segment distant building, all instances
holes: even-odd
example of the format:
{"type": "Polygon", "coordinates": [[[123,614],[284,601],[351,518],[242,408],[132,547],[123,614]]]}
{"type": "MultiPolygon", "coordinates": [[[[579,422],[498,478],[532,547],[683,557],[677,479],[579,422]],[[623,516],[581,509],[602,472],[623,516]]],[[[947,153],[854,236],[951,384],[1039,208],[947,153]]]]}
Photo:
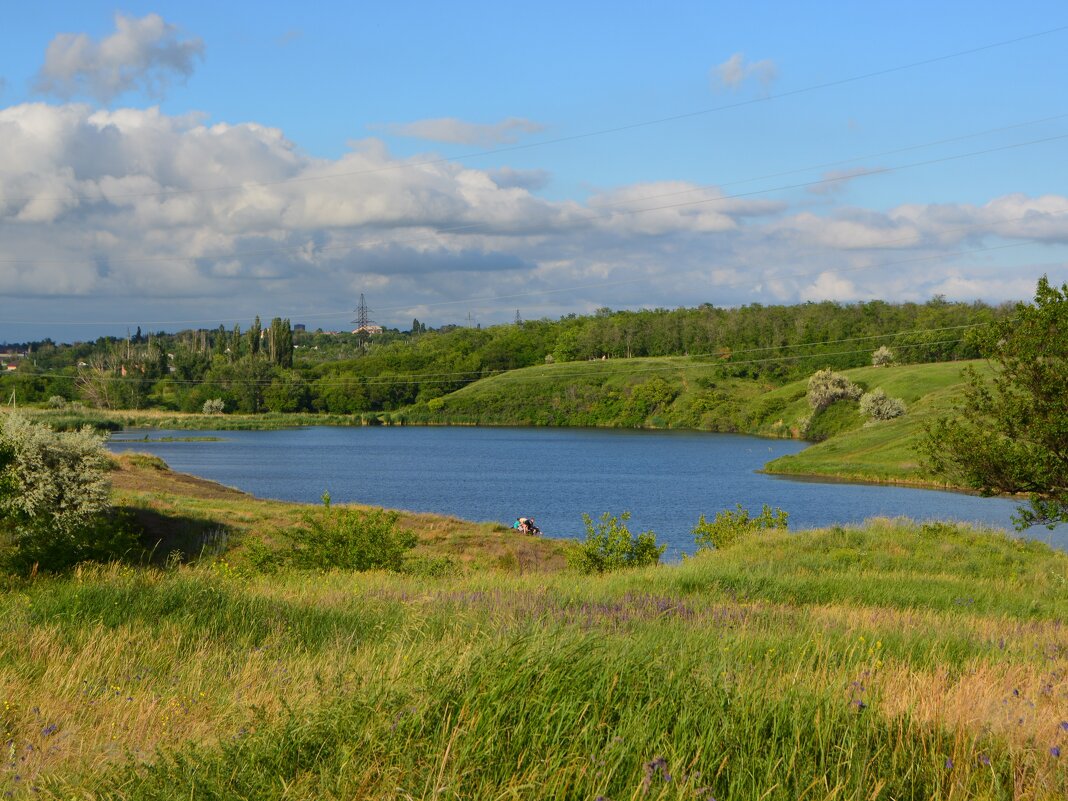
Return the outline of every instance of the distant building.
{"type": "Polygon", "coordinates": [[[369,324],[362,325],[351,331],[351,333],[356,334],[365,333],[369,335],[381,334],[384,330],[382,326],[372,323],[367,323],[369,324]]]}
{"type": "Polygon", "coordinates": [[[302,323],[294,324],[293,329],[294,331],[305,332],[306,330],[306,325],[302,323]]]}

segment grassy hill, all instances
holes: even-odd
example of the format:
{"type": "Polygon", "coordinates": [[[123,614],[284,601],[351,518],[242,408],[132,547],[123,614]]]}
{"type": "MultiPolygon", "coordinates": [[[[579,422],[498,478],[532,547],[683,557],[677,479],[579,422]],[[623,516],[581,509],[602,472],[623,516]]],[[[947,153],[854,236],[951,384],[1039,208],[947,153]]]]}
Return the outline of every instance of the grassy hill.
{"type": "Polygon", "coordinates": [[[1037,543],[945,524],[874,521],[863,527],[769,534],[671,565],[599,576],[571,574],[547,549],[535,569],[493,556],[515,539],[486,525],[411,515],[427,554],[470,554],[462,569],[443,575],[295,571],[261,575],[242,566],[241,544],[292,522],[299,506],[262,501],[204,482],[169,475],[149,458],[126,457],[116,475],[119,502],[173,521],[192,520],[232,532],[232,538],[194,564],[159,568],[85,567],[72,575],[0,582],[0,736],[6,745],[0,768],[0,793],[12,798],[481,799],[946,799],[1055,799],[1068,793],[1068,556],[1037,543]]]}
{"type": "MultiPolygon", "coordinates": [[[[812,411],[806,399],[807,379],[777,387],[747,379],[723,377],[718,366],[705,360],[668,358],[595,361],[533,367],[485,379],[446,396],[393,416],[395,421],[408,423],[538,425],[676,428],[748,433],[774,437],[802,437],[812,411]]],[[[908,404],[908,414],[893,421],[868,422],[853,404],[835,404],[829,412],[828,439],[796,455],[780,458],[767,466],[770,472],[867,480],[939,484],[938,479],[923,472],[914,451],[925,419],[949,410],[962,387],[962,369],[969,363],[982,372],[989,369],[985,362],[954,362],[883,367],[864,367],[842,372],[866,390],[880,389],[908,404]]]]}

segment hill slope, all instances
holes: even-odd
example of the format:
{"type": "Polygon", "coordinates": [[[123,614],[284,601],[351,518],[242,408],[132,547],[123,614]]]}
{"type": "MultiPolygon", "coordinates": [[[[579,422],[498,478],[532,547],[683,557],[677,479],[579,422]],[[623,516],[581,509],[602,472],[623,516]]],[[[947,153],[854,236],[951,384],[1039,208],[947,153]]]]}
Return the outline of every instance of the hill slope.
{"type": "MultiPolygon", "coordinates": [[[[390,418],[396,423],[586,426],[672,428],[746,433],[775,437],[800,437],[816,427],[808,423],[812,411],[806,399],[807,379],[775,387],[765,382],[724,376],[716,361],[678,357],[566,363],[528,368],[481,380],[447,396],[408,408],[390,418]]],[[[925,420],[949,409],[963,386],[962,370],[970,363],[982,372],[989,369],[984,362],[950,362],[899,366],[854,368],[842,372],[867,391],[878,389],[907,403],[908,414],[896,420],[874,423],[866,421],[853,404],[834,404],[831,422],[823,427],[828,439],[794,456],[784,457],[767,466],[770,472],[871,480],[940,483],[921,469],[914,451],[925,420]]]]}

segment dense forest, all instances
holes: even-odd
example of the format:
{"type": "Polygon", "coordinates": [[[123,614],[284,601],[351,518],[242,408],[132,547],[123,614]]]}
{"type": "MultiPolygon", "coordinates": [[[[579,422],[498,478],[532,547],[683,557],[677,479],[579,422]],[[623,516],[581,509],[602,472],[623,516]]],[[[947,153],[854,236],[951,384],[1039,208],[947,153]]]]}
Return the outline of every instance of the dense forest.
{"type": "Polygon", "coordinates": [[[102,337],[93,342],[57,344],[49,340],[11,345],[7,349],[25,354],[0,377],[0,393],[21,403],[82,403],[91,407],[251,413],[317,411],[338,414],[389,411],[441,397],[479,379],[513,369],[548,363],[661,356],[691,356],[716,365],[726,378],[758,378],[773,385],[800,378],[820,367],[842,369],[870,364],[871,353],[882,344],[892,348],[899,363],[916,363],[975,358],[979,352],[968,334],[970,327],[1004,316],[1012,308],[949,302],[939,297],[922,304],[874,301],[852,304],[827,302],[785,306],[750,305],[732,309],[711,307],[625,311],[599,310],[595,315],[536,320],[484,328],[445,327],[434,331],[414,319],[410,331],[388,330],[374,334],[295,331],[289,320],[275,318],[266,327],[258,320],[244,332],[240,327],[132,334],[126,338],[102,337]]]}

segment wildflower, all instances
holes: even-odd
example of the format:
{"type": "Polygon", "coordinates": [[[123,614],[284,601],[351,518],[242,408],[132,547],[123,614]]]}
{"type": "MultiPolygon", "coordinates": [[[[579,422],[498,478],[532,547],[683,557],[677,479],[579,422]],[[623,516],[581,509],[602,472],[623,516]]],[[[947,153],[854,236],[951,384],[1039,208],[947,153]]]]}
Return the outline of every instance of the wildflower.
{"type": "Polygon", "coordinates": [[[953,763],[954,765],[952,758],[947,758],[945,764],[945,766],[947,770],[951,770],[953,767],[953,763]]]}
{"type": "Polygon", "coordinates": [[[1061,750],[1059,746],[1054,746],[1050,748],[1050,753],[1053,757],[1058,758],[1061,756],[1061,750]]]}
{"type": "Polygon", "coordinates": [[[1068,721],[1062,721],[1060,724],[1060,728],[1064,731],[1068,732],[1068,721]]]}
{"type": "Polygon", "coordinates": [[[990,757],[985,754],[980,754],[978,758],[980,763],[988,767],[991,763],[990,757]]]}
{"type": "Polygon", "coordinates": [[[44,738],[50,736],[54,734],[58,731],[58,726],[55,724],[51,724],[41,730],[41,734],[44,738]]]}

